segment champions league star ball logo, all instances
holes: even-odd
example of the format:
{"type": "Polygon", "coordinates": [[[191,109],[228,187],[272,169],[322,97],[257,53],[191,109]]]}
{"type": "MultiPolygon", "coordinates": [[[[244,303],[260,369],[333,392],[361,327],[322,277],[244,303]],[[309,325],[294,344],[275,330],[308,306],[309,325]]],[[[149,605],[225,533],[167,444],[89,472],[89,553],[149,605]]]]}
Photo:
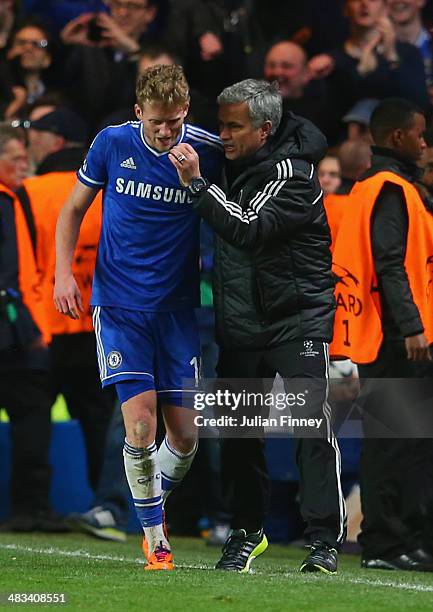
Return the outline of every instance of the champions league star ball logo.
{"type": "Polygon", "coordinates": [[[108,354],[107,359],[107,363],[111,370],[112,369],[116,369],[121,366],[122,360],[122,355],[117,351],[112,351],[108,354]]]}
{"type": "Polygon", "coordinates": [[[303,343],[304,350],[300,352],[300,356],[303,357],[315,357],[319,355],[318,351],[314,349],[314,342],[311,340],[305,340],[303,343]]]}

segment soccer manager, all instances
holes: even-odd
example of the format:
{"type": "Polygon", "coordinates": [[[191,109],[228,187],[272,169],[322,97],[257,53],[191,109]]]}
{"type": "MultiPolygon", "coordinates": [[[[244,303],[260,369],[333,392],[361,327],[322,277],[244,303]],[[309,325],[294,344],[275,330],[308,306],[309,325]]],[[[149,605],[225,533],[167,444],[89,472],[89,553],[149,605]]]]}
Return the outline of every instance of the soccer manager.
{"type": "MultiPolygon", "coordinates": [[[[221,350],[218,373],[221,378],[272,378],[278,372],[286,381],[291,378],[309,378],[316,389],[314,404],[308,408],[308,416],[322,418],[322,435],[314,437],[295,437],[296,457],[300,475],[301,510],[311,551],[300,567],[302,572],[317,571],[334,574],[337,569],[337,551],[345,536],[345,510],[340,481],[340,454],[330,421],[330,409],[327,403],[328,343],[332,336],[334,314],[333,279],[331,273],[330,237],[316,167],[326,150],[327,143],[320,131],[308,121],[292,114],[282,116],[282,99],[274,84],[248,79],[224,89],[218,98],[220,135],[225,150],[227,187],[224,191],[201,177],[199,157],[191,145],[180,143],[171,149],[170,159],[178,171],[182,183],[189,186],[197,212],[212,226],[217,234],[214,283],[217,335],[221,350]]],[[[268,547],[263,525],[268,487],[268,480],[262,438],[223,440],[223,471],[226,487],[234,492],[232,530],[216,569],[246,572],[254,559],[268,547]]]]}

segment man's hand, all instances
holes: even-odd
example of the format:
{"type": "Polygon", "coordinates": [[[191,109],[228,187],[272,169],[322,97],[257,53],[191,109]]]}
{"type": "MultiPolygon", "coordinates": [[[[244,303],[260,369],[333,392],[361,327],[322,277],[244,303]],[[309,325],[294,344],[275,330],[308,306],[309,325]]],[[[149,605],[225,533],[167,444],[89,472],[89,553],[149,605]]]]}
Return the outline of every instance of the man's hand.
{"type": "Polygon", "coordinates": [[[89,27],[89,23],[96,17],[96,13],[85,13],[80,15],[76,18],[68,22],[60,32],[60,36],[63,43],[67,45],[80,45],[94,47],[99,46],[99,43],[89,40],[88,35],[89,27]]]}
{"type": "Polygon", "coordinates": [[[137,53],[140,49],[139,43],[133,38],[125,33],[122,29],[116,22],[113,17],[106,13],[102,12],[97,14],[97,23],[102,29],[102,40],[99,46],[115,48],[128,54],[137,53]]]}
{"type": "Polygon", "coordinates": [[[177,144],[170,150],[168,155],[170,160],[177,170],[181,184],[184,186],[188,186],[191,182],[192,178],[200,176],[199,158],[193,147],[185,143],[177,144]]]}
{"type": "Polygon", "coordinates": [[[357,67],[357,71],[361,76],[365,76],[377,69],[378,61],[377,63],[376,53],[378,45],[380,45],[381,41],[381,35],[378,31],[372,37],[367,45],[363,48],[357,67]]]}
{"type": "Polygon", "coordinates": [[[206,32],[200,36],[199,41],[201,57],[203,61],[208,61],[212,60],[223,52],[223,46],[221,42],[220,38],[211,32],[206,32]]]}
{"type": "Polygon", "coordinates": [[[12,93],[14,98],[7,107],[4,112],[5,119],[11,119],[19,116],[21,110],[25,105],[27,101],[27,92],[25,88],[21,86],[12,86],[12,93]]]}
{"type": "Polygon", "coordinates": [[[396,42],[397,38],[395,30],[393,25],[391,21],[388,17],[384,16],[378,20],[378,22],[376,26],[381,36],[382,52],[384,56],[388,62],[398,62],[399,58],[396,48],[396,42]]]}
{"type": "Polygon", "coordinates": [[[309,61],[308,66],[308,70],[309,74],[312,79],[321,79],[326,77],[330,75],[333,71],[335,67],[335,63],[333,59],[330,55],[326,54],[320,54],[315,56],[309,61]]]}
{"type": "Polygon", "coordinates": [[[54,292],[54,303],[57,311],[73,319],[79,319],[80,317],[79,312],[84,312],[81,294],[77,284],[72,274],[70,276],[60,279],[56,277],[54,292]]]}
{"type": "Polygon", "coordinates": [[[5,48],[11,31],[13,27],[15,18],[14,13],[14,8],[12,2],[0,2],[0,48],[5,48]]]}
{"type": "Polygon", "coordinates": [[[407,353],[407,359],[413,361],[431,361],[432,357],[430,351],[428,342],[424,334],[418,334],[418,335],[407,337],[405,339],[405,345],[407,353]]]}

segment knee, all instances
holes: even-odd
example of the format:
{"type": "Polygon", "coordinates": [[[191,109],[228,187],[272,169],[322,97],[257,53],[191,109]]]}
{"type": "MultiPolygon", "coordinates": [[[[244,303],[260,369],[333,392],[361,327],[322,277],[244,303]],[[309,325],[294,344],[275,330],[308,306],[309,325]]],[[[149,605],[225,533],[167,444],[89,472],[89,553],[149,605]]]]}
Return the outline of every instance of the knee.
{"type": "Polygon", "coordinates": [[[171,447],[172,448],[182,454],[185,455],[189,454],[196,449],[197,445],[197,436],[192,433],[180,435],[176,434],[175,436],[171,435],[168,435],[168,440],[171,447]]]}

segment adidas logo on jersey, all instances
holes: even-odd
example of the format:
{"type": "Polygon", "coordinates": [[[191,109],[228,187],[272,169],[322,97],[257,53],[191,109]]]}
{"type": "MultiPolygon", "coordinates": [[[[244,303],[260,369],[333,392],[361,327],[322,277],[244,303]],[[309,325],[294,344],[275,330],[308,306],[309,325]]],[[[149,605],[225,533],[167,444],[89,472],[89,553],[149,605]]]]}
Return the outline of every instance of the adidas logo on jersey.
{"type": "Polygon", "coordinates": [[[136,169],[136,166],[132,157],[129,157],[120,164],[121,167],[131,169],[136,169]]]}

